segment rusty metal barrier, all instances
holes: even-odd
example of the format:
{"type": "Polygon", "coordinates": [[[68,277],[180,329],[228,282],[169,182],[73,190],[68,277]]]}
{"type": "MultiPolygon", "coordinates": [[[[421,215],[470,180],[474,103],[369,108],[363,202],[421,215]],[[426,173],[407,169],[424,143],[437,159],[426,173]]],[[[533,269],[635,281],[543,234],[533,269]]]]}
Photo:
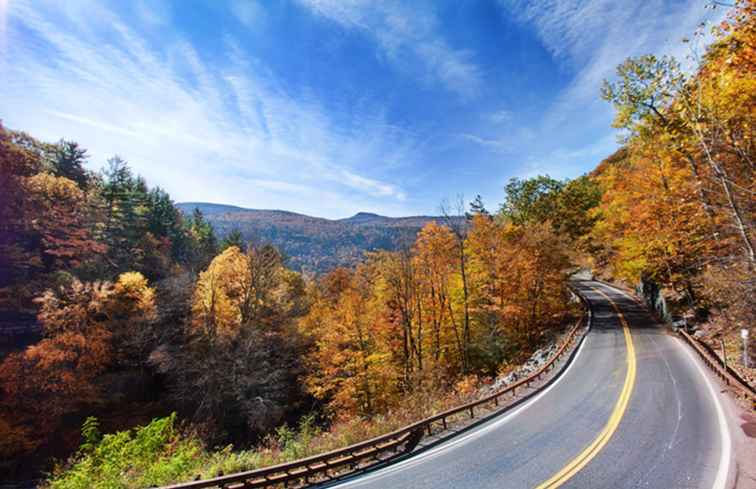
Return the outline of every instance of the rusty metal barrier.
{"type": "Polygon", "coordinates": [[[707,366],[726,384],[733,387],[737,395],[742,397],[752,403],[752,408],[756,411],[756,394],[751,387],[747,385],[744,381],[733,375],[730,371],[725,368],[720,359],[712,354],[705,348],[683,328],[678,328],[678,333],[699,355],[707,366]]]}
{"type": "Polygon", "coordinates": [[[289,484],[296,481],[315,482],[321,478],[330,479],[346,475],[351,471],[359,470],[359,465],[366,462],[385,462],[414,450],[423,437],[438,433],[448,429],[451,418],[463,413],[471,418],[475,418],[475,409],[485,405],[499,406],[502,397],[509,395],[514,396],[517,390],[524,388],[541,379],[544,374],[551,370],[574,342],[578,332],[588,318],[589,326],[591,314],[589,303],[582,295],[575,292],[586,307],[583,317],[569,330],[558,350],[538,369],[529,375],[488,396],[442,412],[386,434],[339,449],[290,462],[209,479],[164,486],[162,489],[194,489],[211,488],[232,489],[265,488],[289,484]],[[345,467],[351,470],[333,475],[337,471],[344,471],[345,467]]]}
{"type": "Polygon", "coordinates": [[[340,449],[290,462],[215,478],[166,486],[162,489],[188,489],[211,488],[233,489],[264,488],[301,480],[307,481],[317,474],[329,476],[329,472],[349,466],[355,468],[358,463],[368,460],[384,461],[413,450],[423,435],[422,430],[403,428],[396,431],[340,449]],[[388,457],[380,458],[380,455],[389,453],[388,457]]]}
{"type": "MultiPolygon", "coordinates": [[[[733,387],[738,397],[742,397],[746,400],[750,400],[753,409],[756,410],[756,394],[752,388],[744,381],[726,369],[719,357],[712,353],[697,340],[690,335],[685,328],[674,328],[684,341],[690,345],[698,354],[709,368],[727,385],[733,387]]],[[[662,323],[670,324],[670,322],[659,316],[658,312],[652,308],[643,300],[634,293],[629,293],[623,290],[625,294],[645,309],[658,321],[662,323]]],[[[615,289],[619,288],[617,284],[613,284],[603,280],[595,279],[595,280],[615,289]]]]}

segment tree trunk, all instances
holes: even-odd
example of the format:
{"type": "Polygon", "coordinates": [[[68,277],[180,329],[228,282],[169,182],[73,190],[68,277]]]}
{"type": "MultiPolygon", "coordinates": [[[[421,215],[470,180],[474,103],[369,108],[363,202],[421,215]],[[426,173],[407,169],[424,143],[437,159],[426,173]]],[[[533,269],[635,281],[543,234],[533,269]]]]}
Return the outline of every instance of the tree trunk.
{"type": "Polygon", "coordinates": [[[459,246],[460,252],[460,269],[463,287],[464,324],[463,325],[463,345],[464,367],[464,372],[467,373],[469,366],[469,350],[470,338],[469,315],[469,308],[468,291],[466,271],[466,262],[464,254],[464,241],[460,240],[459,246]]]}
{"type": "Polygon", "coordinates": [[[730,210],[737,229],[743,243],[751,268],[756,262],[756,256],[754,252],[754,248],[749,235],[749,231],[742,216],[742,213],[733,195],[727,172],[713,157],[709,147],[700,131],[696,131],[700,143],[705,153],[708,162],[725,193],[730,210]]]}

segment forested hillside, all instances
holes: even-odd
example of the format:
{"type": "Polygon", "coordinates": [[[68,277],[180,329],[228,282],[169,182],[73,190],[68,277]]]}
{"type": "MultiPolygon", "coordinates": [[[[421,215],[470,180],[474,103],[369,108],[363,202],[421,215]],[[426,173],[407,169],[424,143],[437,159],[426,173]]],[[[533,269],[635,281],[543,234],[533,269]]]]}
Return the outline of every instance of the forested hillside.
{"type": "Polygon", "coordinates": [[[151,188],[118,157],[111,158],[101,173],[86,171],[87,152],[75,142],[44,143],[22,132],[10,131],[0,126],[0,318],[0,334],[4,357],[0,369],[0,450],[4,471],[37,463],[40,458],[68,455],[79,443],[76,426],[84,414],[111,413],[107,420],[120,428],[168,411],[154,404],[160,379],[146,374],[144,369],[155,346],[175,337],[185,312],[181,305],[189,295],[195,271],[205,268],[218,250],[214,233],[199,213],[185,220],[166,193],[158,188],[151,188]]]}
{"type": "MultiPolygon", "coordinates": [[[[324,219],[280,210],[257,210],[217,204],[197,203],[180,203],[176,206],[187,215],[191,215],[194,209],[199,209],[213,226],[219,237],[225,238],[230,236],[241,243],[269,243],[277,247],[287,258],[287,266],[295,270],[322,273],[339,266],[351,267],[362,261],[366,252],[380,250],[394,251],[411,246],[421,228],[431,222],[442,223],[447,219],[440,217],[420,216],[392,218],[369,213],[359,213],[349,218],[337,220],[324,219]]],[[[460,220],[455,216],[451,220],[460,220]]]]}
{"type": "Polygon", "coordinates": [[[152,188],[116,156],[97,174],[85,169],[88,153],[74,142],[44,143],[22,132],[1,129],[2,196],[3,317],[31,317],[25,339],[4,335],[7,353],[0,364],[0,448],[5,476],[24,477],[33,468],[49,468],[49,458],[74,456],[70,470],[55,477],[55,487],[89,487],[96,482],[104,487],[124,477],[120,463],[148,464],[129,473],[134,487],[258,465],[295,456],[285,445],[299,436],[281,425],[299,423],[305,433],[322,432],[317,439],[321,449],[377,432],[468,395],[478,383],[514,366],[574,319],[575,310],[566,285],[574,247],[590,226],[588,210],[597,203],[596,188],[586,177],[567,183],[546,179],[511,182],[503,209],[491,215],[478,199],[463,217],[391,219],[366,213],[334,222],[283,212],[251,213],[283,221],[358,230],[395,229],[408,231],[408,241],[385,243],[396,250],[368,251],[354,267],[337,267],[317,277],[293,271],[277,247],[233,232],[218,240],[210,218],[236,215],[224,207],[202,207],[185,216],[162,189],[152,188]],[[220,444],[268,447],[263,451],[209,453],[202,447],[220,444]],[[547,182],[551,217],[561,226],[533,206],[547,182]],[[127,429],[157,418],[145,431],[101,438],[100,432],[127,429]],[[163,442],[149,445],[158,452],[147,456],[139,443],[149,432],[163,442]],[[120,456],[110,465],[112,450],[133,450],[139,461],[120,456]],[[85,443],[78,453],[81,425],[85,443]]]}
{"type": "Polygon", "coordinates": [[[742,359],[739,348],[739,330],[756,324],[755,294],[754,215],[756,208],[754,176],[756,113],[756,5],[744,0],[710,33],[700,30],[688,42],[694,46],[703,35],[712,34],[715,40],[700,58],[691,46],[691,60],[700,64],[697,73],[686,73],[675,58],[650,55],[629,59],[617,68],[616,81],[605,84],[602,96],[616,108],[615,126],[627,137],[622,148],[598,166],[591,177],[603,190],[602,202],[595,211],[598,222],[591,235],[596,247],[593,251],[595,267],[616,278],[631,284],[644,283],[648,295],[660,287],[667,307],[661,314],[674,315],[699,328],[713,347],[729,350],[730,360],[742,359]]]}

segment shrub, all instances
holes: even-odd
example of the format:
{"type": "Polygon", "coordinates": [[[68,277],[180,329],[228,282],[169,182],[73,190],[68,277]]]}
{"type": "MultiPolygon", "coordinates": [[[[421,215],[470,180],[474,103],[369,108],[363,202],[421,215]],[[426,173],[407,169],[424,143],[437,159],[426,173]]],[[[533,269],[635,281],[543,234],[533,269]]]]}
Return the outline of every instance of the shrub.
{"type": "Polygon", "coordinates": [[[155,419],[146,426],[101,436],[95,418],[88,418],[85,422],[82,431],[83,443],[78,453],[67,467],[57,468],[49,482],[50,489],[123,489],[140,488],[167,484],[184,478],[201,464],[202,445],[195,436],[181,436],[176,427],[176,417],[175,413],[167,417],[155,419]]]}

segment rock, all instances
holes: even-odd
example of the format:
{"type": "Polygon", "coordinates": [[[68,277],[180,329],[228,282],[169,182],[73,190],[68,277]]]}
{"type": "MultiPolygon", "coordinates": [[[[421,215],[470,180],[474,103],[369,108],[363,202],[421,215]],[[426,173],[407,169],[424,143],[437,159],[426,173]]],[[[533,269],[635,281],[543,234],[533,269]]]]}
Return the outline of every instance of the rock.
{"type": "Polygon", "coordinates": [[[505,375],[494,380],[492,384],[483,389],[482,395],[490,394],[496,392],[529,375],[541,368],[555,352],[557,348],[557,343],[552,343],[536,351],[531,355],[525,363],[513,371],[505,375]]]}

